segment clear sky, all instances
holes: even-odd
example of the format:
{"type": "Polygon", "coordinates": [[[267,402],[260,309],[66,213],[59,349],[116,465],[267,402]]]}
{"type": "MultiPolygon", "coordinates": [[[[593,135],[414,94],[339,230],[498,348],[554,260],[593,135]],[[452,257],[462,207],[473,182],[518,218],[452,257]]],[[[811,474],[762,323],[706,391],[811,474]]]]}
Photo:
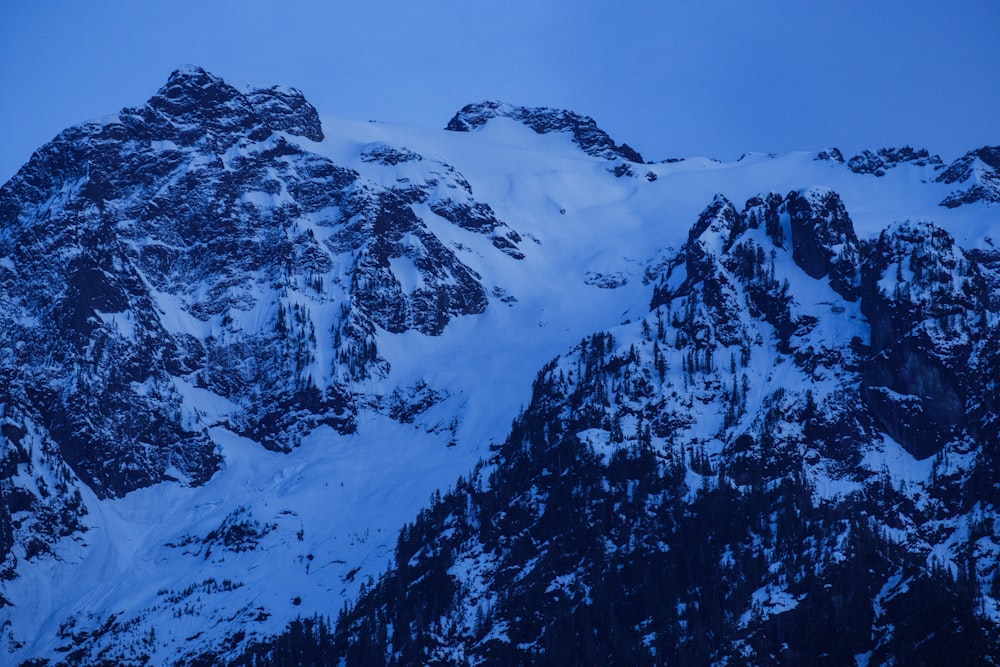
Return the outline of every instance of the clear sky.
{"type": "Polygon", "coordinates": [[[908,144],[927,148],[949,161],[970,148],[1000,143],[1000,3],[996,0],[837,0],[575,0],[329,0],[173,0],[169,2],[0,0],[0,180],[7,180],[37,147],[68,126],[145,102],[179,64],[197,64],[234,83],[298,86],[323,115],[442,127],[463,104],[484,99],[568,108],[595,118],[616,140],[628,142],[648,159],[702,155],[733,160],[745,151],[777,152],[838,146],[848,157],[863,149],[908,144]]]}

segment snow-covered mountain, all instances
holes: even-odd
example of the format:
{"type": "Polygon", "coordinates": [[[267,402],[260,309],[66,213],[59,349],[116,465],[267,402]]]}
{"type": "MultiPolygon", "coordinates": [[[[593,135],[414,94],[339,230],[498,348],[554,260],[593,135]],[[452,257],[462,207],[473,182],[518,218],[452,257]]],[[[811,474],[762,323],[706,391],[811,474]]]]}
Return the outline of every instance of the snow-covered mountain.
{"type": "Polygon", "coordinates": [[[1000,651],[999,488],[1000,304],[1000,148],[980,147],[949,163],[914,148],[880,148],[846,160],[836,148],[778,156],[750,154],[731,164],[700,157],[649,162],[578,113],[490,101],[468,105],[440,130],[324,118],[294,89],[235,87],[196,67],[180,68],[145,105],[66,130],[41,149],[0,191],[0,392],[0,613],[5,661],[15,664],[288,664],[308,656],[333,664],[676,664],[908,664],[942,655],[990,664],[1000,651]]]}

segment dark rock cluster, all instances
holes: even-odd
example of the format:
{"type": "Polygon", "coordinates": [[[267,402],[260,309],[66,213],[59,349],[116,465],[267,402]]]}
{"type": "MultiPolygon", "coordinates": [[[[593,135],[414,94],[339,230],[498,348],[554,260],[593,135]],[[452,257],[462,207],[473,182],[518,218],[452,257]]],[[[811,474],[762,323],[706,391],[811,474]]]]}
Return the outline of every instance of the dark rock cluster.
{"type": "Polygon", "coordinates": [[[881,148],[874,152],[867,150],[858,155],[851,158],[847,163],[848,168],[852,171],[859,174],[872,174],[878,177],[884,176],[888,171],[902,164],[910,164],[921,167],[929,166],[939,170],[944,166],[939,156],[930,155],[926,149],[916,149],[906,146],[901,148],[881,148]]]}
{"type": "Polygon", "coordinates": [[[942,201],[941,205],[952,208],[965,204],[970,204],[978,202],[996,203],[1000,202],[1000,146],[986,146],[969,152],[954,162],[937,178],[938,182],[959,185],[963,188],[955,191],[942,201]]]}
{"type": "Polygon", "coordinates": [[[618,144],[588,116],[583,116],[571,111],[544,107],[531,108],[511,105],[503,102],[492,100],[464,106],[448,123],[446,129],[453,131],[470,131],[480,128],[493,118],[509,118],[522,123],[540,134],[556,132],[570,132],[574,141],[586,154],[610,160],[620,160],[640,164],[644,162],[640,154],[626,144],[618,144]]]}

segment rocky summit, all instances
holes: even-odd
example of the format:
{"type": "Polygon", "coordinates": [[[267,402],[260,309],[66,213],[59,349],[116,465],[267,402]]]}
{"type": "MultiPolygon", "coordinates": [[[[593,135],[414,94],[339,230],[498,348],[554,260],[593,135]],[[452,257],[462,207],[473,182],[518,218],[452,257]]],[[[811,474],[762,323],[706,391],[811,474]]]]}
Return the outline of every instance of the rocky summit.
{"type": "Polygon", "coordinates": [[[698,156],[650,162],[578,112],[489,101],[465,106],[440,131],[325,117],[295,88],[233,86],[199,67],[179,68],[145,104],[68,129],[40,148],[0,192],[0,651],[12,665],[567,664],[693,665],[824,664],[996,664],[1000,659],[1000,250],[1000,147],[976,148],[950,162],[913,148],[874,148],[846,161],[837,148],[783,155],[749,154],[730,164],[698,156]]]}

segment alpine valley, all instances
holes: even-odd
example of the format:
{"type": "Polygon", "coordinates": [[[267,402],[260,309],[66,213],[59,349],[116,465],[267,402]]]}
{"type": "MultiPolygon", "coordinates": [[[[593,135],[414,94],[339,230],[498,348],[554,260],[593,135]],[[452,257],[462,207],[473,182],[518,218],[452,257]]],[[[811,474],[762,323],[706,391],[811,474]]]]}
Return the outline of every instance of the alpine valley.
{"type": "Polygon", "coordinates": [[[65,130],[39,150],[0,191],[0,663],[15,665],[991,665],[1000,657],[1000,146],[943,158],[912,148],[877,148],[847,159],[835,148],[781,155],[749,154],[729,163],[699,157],[648,161],[577,112],[488,101],[465,106],[441,130],[323,118],[294,88],[237,87],[190,65],[176,71],[145,104],[65,130]]]}

